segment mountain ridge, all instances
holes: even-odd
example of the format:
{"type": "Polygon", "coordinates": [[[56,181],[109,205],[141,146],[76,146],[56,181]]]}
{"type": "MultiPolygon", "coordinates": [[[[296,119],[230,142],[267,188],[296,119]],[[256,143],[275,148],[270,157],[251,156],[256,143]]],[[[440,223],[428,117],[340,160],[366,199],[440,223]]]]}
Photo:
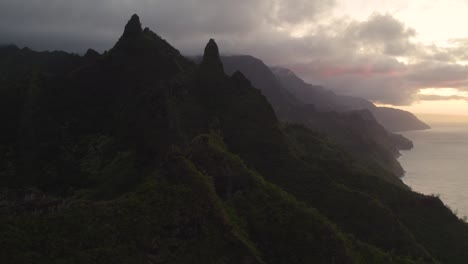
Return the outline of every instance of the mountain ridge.
{"type": "MultiPolygon", "coordinates": [[[[355,160],[332,140],[312,131],[304,125],[281,123],[266,96],[240,71],[228,76],[215,68],[196,65],[180,55],[178,51],[148,29],[125,40],[126,44],[90,60],[74,55],[30,52],[0,56],[1,84],[0,108],[10,129],[0,130],[0,245],[0,261],[7,263],[223,263],[415,263],[463,263],[467,260],[468,227],[444,206],[439,198],[417,194],[400,184],[391,183],[387,171],[355,160]]],[[[211,40],[207,48],[213,61],[218,61],[217,44],[211,40]]]]}
{"type": "MultiPolygon", "coordinates": [[[[249,55],[239,56],[222,56],[226,71],[230,73],[240,69],[252,82],[254,86],[260,89],[272,105],[278,118],[284,122],[301,123],[313,130],[331,137],[357,158],[369,163],[375,163],[398,176],[403,176],[404,170],[396,159],[399,155],[399,150],[411,149],[413,146],[410,140],[387,131],[381,126],[367,109],[355,109],[348,111],[337,111],[332,108],[328,111],[320,111],[318,105],[302,103],[298,96],[285,88],[268,66],[259,59],[249,55]]],[[[323,89],[323,93],[334,94],[323,89]]]]}
{"type": "Polygon", "coordinates": [[[379,122],[389,131],[398,132],[412,130],[423,130],[431,128],[419,119],[412,113],[398,109],[386,107],[378,107],[371,102],[361,98],[350,96],[337,95],[337,94],[320,86],[312,85],[299,78],[295,73],[288,69],[280,67],[272,67],[273,71],[285,88],[294,94],[304,102],[316,105],[319,110],[326,111],[338,111],[340,112],[354,110],[367,109],[371,111],[379,122]]]}

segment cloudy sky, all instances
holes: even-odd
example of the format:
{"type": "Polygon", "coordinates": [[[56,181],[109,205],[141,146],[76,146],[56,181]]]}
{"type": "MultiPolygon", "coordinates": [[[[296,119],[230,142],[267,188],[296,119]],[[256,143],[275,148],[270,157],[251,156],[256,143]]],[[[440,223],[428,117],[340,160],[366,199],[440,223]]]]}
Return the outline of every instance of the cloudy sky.
{"type": "Polygon", "coordinates": [[[279,65],[288,67],[310,83],[323,85],[337,93],[362,97],[380,104],[389,104],[420,113],[468,114],[468,28],[468,0],[235,0],[24,0],[0,0],[0,43],[12,43],[40,50],[63,50],[81,53],[90,47],[103,51],[110,48],[120,35],[126,22],[133,13],[139,14],[143,24],[164,37],[186,55],[199,54],[209,38],[215,38],[220,46],[221,51],[227,54],[250,54],[260,58],[270,65],[279,65]]]}

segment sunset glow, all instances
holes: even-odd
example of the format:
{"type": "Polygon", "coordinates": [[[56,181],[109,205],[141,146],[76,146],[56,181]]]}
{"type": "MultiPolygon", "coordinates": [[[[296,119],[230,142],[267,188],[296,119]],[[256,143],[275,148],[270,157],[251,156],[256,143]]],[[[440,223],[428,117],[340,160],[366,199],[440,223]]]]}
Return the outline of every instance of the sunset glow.
{"type": "Polygon", "coordinates": [[[424,89],[420,89],[418,96],[438,96],[442,99],[436,100],[419,100],[408,106],[396,106],[386,105],[392,107],[393,107],[412,112],[424,119],[424,117],[432,119],[438,119],[442,118],[447,120],[468,122],[468,92],[461,91],[454,88],[426,88],[424,89]],[[467,99],[452,99],[442,100],[444,97],[451,98],[455,96],[458,97],[466,97],[467,99]],[[447,117],[449,116],[454,116],[454,118],[447,117]]]}
{"type": "Polygon", "coordinates": [[[459,90],[460,89],[452,88],[425,88],[420,90],[418,94],[423,95],[432,95],[447,96],[445,97],[452,96],[464,96],[464,97],[468,96],[468,92],[464,92],[459,90]]]}

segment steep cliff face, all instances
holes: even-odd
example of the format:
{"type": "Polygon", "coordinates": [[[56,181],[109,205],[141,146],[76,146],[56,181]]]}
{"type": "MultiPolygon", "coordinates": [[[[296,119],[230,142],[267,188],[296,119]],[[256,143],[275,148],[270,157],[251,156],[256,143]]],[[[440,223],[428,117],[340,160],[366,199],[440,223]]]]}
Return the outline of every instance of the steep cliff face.
{"type": "Polygon", "coordinates": [[[410,141],[402,137],[389,132],[377,122],[371,110],[367,110],[366,106],[375,108],[371,103],[362,99],[346,100],[350,106],[345,108],[338,102],[344,99],[322,88],[306,84],[291,72],[285,69],[275,69],[283,75],[293,76],[286,81],[281,78],[260,60],[251,56],[227,56],[222,58],[226,70],[229,74],[237,70],[244,73],[252,82],[268,99],[280,119],[285,122],[301,123],[314,130],[331,137],[357,158],[367,163],[382,167],[399,176],[404,175],[404,170],[396,159],[399,155],[399,150],[411,148],[410,141]],[[313,100],[308,99],[313,95],[313,100]]]}
{"type": "Polygon", "coordinates": [[[298,106],[300,103],[296,97],[283,88],[271,71],[261,60],[251,56],[223,56],[222,60],[227,74],[231,74],[237,71],[241,71],[248,79],[252,81],[253,85],[265,95],[274,109],[276,114],[280,120],[289,120],[300,121],[304,118],[298,106]]]}
{"type": "Polygon", "coordinates": [[[399,131],[420,130],[424,130],[431,128],[426,124],[420,120],[413,114],[409,112],[398,109],[385,107],[377,107],[372,111],[376,118],[381,124],[385,124],[385,127],[391,131],[399,131]]]}

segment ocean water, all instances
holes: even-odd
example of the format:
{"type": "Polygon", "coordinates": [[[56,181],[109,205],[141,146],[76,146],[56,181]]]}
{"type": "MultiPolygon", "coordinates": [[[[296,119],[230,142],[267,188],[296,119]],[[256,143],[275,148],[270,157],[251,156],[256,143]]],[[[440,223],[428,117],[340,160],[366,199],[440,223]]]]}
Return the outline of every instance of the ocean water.
{"type": "Polygon", "coordinates": [[[432,194],[439,195],[443,202],[456,213],[460,217],[468,216],[468,123],[428,123],[433,129],[422,131],[411,131],[402,133],[403,135],[412,140],[415,146],[411,151],[403,151],[399,160],[406,172],[403,181],[415,191],[429,195],[432,194]]]}

